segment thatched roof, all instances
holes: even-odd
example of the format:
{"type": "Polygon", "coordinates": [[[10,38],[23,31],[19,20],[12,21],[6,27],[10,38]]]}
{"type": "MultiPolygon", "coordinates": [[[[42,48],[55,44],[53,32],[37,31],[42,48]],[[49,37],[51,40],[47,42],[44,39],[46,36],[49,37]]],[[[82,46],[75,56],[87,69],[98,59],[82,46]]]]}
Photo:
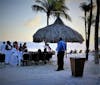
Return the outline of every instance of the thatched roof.
{"type": "Polygon", "coordinates": [[[82,36],[80,35],[82,34],[80,34],[76,31],[69,27],[65,25],[64,24],[60,18],[58,17],[54,23],[55,24],[49,25],[47,26],[38,30],[33,36],[33,42],[41,42],[45,40],[45,41],[55,43],[53,42],[58,42],[59,38],[62,37],[64,41],[65,40],[67,42],[78,42],[82,43],[84,40],[82,36]]]}

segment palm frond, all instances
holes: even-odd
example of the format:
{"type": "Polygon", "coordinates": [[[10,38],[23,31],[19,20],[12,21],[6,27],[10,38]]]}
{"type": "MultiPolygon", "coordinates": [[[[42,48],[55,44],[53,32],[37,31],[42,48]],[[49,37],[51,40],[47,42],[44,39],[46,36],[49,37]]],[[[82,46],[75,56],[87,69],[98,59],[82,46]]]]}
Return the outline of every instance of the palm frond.
{"type": "Polygon", "coordinates": [[[33,5],[32,8],[34,11],[42,11],[46,12],[45,8],[42,7],[38,5],[33,5]]]}
{"type": "Polygon", "coordinates": [[[90,4],[88,4],[85,2],[84,2],[80,4],[80,8],[84,11],[88,11],[86,12],[90,11],[90,4]]]}
{"type": "Polygon", "coordinates": [[[72,21],[70,16],[68,14],[68,12],[67,14],[64,10],[63,13],[63,14],[67,20],[68,19],[70,21],[72,21]]]}
{"type": "Polygon", "coordinates": [[[66,18],[67,19],[71,21],[71,20],[70,16],[66,13],[69,9],[68,8],[65,4],[65,0],[35,0],[36,4],[32,6],[32,9],[36,11],[45,11],[43,12],[47,13],[48,18],[51,14],[52,15],[57,17],[61,15],[61,16],[65,16],[66,18]]]}

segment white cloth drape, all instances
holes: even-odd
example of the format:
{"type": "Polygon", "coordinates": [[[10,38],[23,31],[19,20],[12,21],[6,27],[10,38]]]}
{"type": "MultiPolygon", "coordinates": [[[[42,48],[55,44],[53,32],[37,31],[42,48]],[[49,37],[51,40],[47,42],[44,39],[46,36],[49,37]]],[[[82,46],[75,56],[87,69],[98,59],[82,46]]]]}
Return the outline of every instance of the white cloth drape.
{"type": "Polygon", "coordinates": [[[19,67],[21,64],[21,60],[23,60],[23,52],[22,51],[18,51],[18,63],[19,67]]]}
{"type": "Polygon", "coordinates": [[[4,44],[2,44],[0,48],[0,52],[3,54],[5,54],[5,49],[6,45],[4,44]]]}
{"type": "Polygon", "coordinates": [[[17,52],[16,48],[12,48],[11,53],[11,55],[10,59],[9,64],[13,66],[17,66],[18,62],[18,50],[17,52]]]}
{"type": "Polygon", "coordinates": [[[5,50],[5,63],[8,64],[10,60],[11,54],[11,50],[5,50]]]}

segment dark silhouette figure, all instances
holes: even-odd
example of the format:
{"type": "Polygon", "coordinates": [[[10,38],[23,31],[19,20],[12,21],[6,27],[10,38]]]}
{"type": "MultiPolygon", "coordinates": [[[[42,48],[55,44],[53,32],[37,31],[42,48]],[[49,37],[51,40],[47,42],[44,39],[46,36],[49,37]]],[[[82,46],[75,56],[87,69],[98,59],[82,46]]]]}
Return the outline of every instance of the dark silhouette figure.
{"type": "Polygon", "coordinates": [[[56,71],[64,70],[63,66],[64,64],[64,55],[66,48],[66,43],[61,39],[63,38],[60,38],[57,46],[57,61],[58,67],[56,71]]]}

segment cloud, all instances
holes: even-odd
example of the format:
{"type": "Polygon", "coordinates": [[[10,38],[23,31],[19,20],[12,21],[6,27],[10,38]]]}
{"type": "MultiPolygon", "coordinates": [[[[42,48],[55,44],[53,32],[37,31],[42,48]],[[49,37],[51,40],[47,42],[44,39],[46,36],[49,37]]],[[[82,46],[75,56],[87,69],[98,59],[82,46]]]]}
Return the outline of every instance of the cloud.
{"type": "Polygon", "coordinates": [[[41,24],[41,17],[40,16],[36,16],[35,18],[28,20],[25,24],[26,27],[29,28],[36,28],[40,26],[41,24]]]}

